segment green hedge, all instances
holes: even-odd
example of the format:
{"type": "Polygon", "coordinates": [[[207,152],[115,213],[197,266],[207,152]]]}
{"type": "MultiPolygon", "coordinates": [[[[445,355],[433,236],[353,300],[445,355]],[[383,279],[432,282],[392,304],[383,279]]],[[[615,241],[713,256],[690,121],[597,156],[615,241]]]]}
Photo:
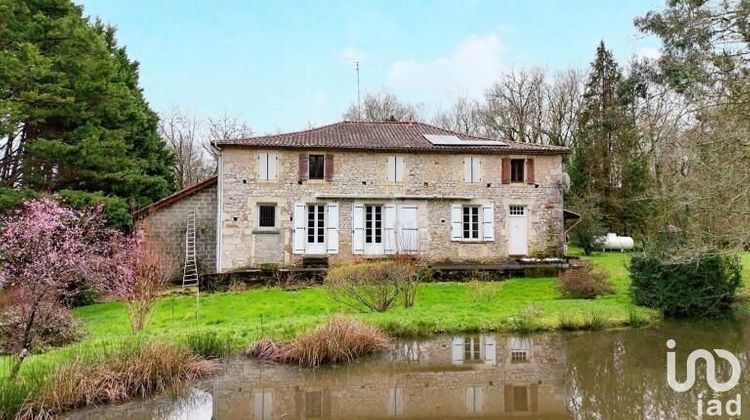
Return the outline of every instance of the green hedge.
{"type": "Polygon", "coordinates": [[[730,312],[737,290],[741,284],[741,264],[738,256],[720,252],[704,252],[678,258],[652,251],[632,256],[629,268],[631,283],[631,293],[636,304],[660,309],[666,317],[715,317],[724,315],[730,312]]]}

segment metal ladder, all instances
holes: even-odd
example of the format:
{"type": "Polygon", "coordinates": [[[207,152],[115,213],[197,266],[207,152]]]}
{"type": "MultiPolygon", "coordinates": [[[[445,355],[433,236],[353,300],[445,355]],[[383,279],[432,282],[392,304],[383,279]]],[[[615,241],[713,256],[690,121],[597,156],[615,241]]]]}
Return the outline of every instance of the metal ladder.
{"type": "Polygon", "coordinates": [[[199,282],[196,257],[196,230],[195,211],[192,210],[188,212],[186,220],[185,247],[185,261],[183,269],[182,287],[198,286],[199,282]]]}

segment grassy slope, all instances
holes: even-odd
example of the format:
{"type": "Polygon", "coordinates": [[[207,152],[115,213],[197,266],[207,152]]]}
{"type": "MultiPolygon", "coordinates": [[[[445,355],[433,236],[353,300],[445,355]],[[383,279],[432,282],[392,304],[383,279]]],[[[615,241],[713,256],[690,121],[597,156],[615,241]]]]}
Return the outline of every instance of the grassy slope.
{"type": "MultiPolygon", "coordinates": [[[[547,328],[556,328],[561,313],[580,318],[596,312],[618,323],[625,321],[635,307],[627,294],[628,283],[625,266],[628,254],[610,253],[594,256],[595,262],[611,274],[611,279],[617,290],[617,294],[593,300],[562,299],[557,291],[555,278],[520,278],[492,284],[496,291],[492,297],[480,302],[475,302],[469,287],[464,283],[432,283],[420,285],[415,306],[409,309],[397,308],[382,314],[361,314],[363,318],[394,332],[405,334],[509,329],[508,319],[531,307],[541,314],[536,320],[547,328]]],[[[188,296],[171,297],[160,301],[146,334],[172,336],[199,329],[210,329],[231,334],[248,341],[263,334],[280,337],[294,336],[299,330],[318,324],[334,313],[352,312],[332,302],[322,288],[310,288],[292,292],[271,288],[234,293],[219,293],[201,296],[197,320],[195,316],[195,298],[188,296]]],[[[128,321],[120,303],[106,303],[80,308],[75,311],[86,323],[92,336],[99,338],[113,338],[128,334],[128,321]]],[[[653,311],[638,309],[645,316],[654,315],[653,311]]]]}
{"type": "MultiPolygon", "coordinates": [[[[509,319],[530,308],[535,308],[535,319],[542,327],[552,329],[557,327],[561,316],[583,319],[593,312],[604,316],[612,323],[620,324],[626,321],[631,311],[635,310],[644,318],[659,319],[658,312],[634,306],[627,292],[629,282],[625,266],[629,257],[620,253],[596,254],[591,258],[597,265],[607,271],[616,289],[616,294],[592,300],[562,299],[556,289],[554,278],[519,278],[491,284],[497,291],[492,297],[481,302],[474,302],[469,286],[464,283],[434,283],[420,285],[415,307],[409,309],[395,308],[384,314],[353,314],[397,334],[508,330],[512,328],[509,319]]],[[[191,296],[179,296],[164,298],[158,305],[148,327],[139,337],[162,336],[177,340],[192,332],[211,330],[234,338],[238,346],[245,346],[254,339],[262,335],[280,338],[293,336],[301,331],[316,326],[335,313],[353,313],[331,301],[323,288],[316,287],[292,292],[274,288],[263,288],[234,293],[201,294],[199,316],[195,318],[195,298],[191,296]]],[[[87,338],[78,344],[33,357],[25,363],[22,371],[41,369],[82,353],[97,353],[132,338],[126,313],[121,303],[103,303],[76,309],[75,313],[85,321],[88,332],[87,338]]],[[[744,279],[750,279],[750,252],[743,255],[744,279]]],[[[746,288],[744,294],[750,297],[750,288],[746,288]]],[[[745,307],[750,310],[750,302],[745,307]]]]}

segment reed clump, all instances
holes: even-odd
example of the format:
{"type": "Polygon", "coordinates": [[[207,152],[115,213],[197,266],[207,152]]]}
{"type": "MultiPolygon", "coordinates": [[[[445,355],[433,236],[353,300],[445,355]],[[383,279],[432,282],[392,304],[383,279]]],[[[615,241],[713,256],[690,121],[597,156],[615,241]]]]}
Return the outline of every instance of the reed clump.
{"type": "Polygon", "coordinates": [[[169,343],[153,341],[124,347],[96,361],[88,361],[81,359],[74,359],[58,367],[39,391],[32,401],[28,401],[19,412],[17,418],[50,418],[69,410],[90,405],[109,404],[119,403],[134,398],[141,398],[184,386],[195,380],[215,372],[218,368],[217,362],[204,359],[181,346],[169,343]]]}
{"type": "Polygon", "coordinates": [[[266,338],[258,340],[251,345],[247,355],[266,362],[297,364],[309,367],[346,362],[350,362],[360,357],[387,349],[390,341],[389,336],[379,328],[353,319],[342,317],[334,317],[324,325],[313,331],[286,343],[276,343],[266,338]]]}

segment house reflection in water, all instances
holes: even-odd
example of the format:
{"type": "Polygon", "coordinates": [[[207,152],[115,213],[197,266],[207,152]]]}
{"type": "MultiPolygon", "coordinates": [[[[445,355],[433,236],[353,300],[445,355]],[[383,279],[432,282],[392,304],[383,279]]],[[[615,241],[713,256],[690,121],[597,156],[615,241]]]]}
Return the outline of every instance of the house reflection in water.
{"type": "Polygon", "coordinates": [[[390,353],[355,365],[314,370],[285,366],[270,366],[238,361],[228,367],[227,373],[216,379],[212,388],[214,419],[254,418],[259,420],[274,419],[429,418],[503,417],[519,417],[570,418],[565,391],[565,351],[559,336],[508,337],[487,335],[452,337],[423,342],[407,341],[396,343],[390,353]]]}

